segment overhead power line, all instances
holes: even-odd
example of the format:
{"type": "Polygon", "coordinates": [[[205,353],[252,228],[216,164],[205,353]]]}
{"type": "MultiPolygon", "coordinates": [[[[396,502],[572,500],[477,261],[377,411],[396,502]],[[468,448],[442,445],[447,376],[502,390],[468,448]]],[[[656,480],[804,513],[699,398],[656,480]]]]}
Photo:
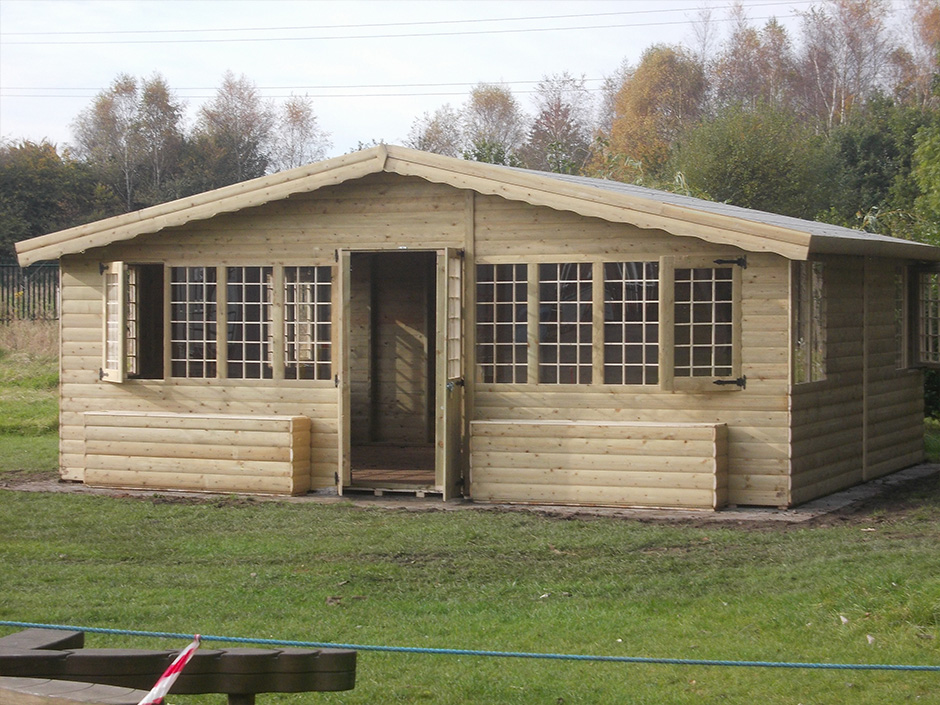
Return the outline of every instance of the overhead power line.
{"type": "MultiPolygon", "coordinates": [[[[18,41],[3,41],[8,46],[78,45],[82,46],[99,45],[139,45],[243,43],[321,41],[332,41],[373,39],[408,39],[465,36],[495,35],[596,30],[670,26],[689,24],[689,19],[642,22],[632,22],[570,26],[536,27],[525,27],[490,29],[459,30],[436,32],[413,32],[304,36],[248,37],[151,39],[94,39],[73,41],[57,39],[18,41]]],[[[732,16],[709,20],[715,22],[725,22],[736,21],[732,16]]],[[[759,21],[774,19],[776,14],[748,19],[759,21]]],[[[96,36],[104,32],[89,32],[96,36]]],[[[797,0],[804,3],[811,0],[797,0]]],[[[299,31],[291,27],[290,31],[299,31]]]]}
{"type": "MultiPolygon", "coordinates": [[[[251,32],[312,31],[331,30],[454,25],[571,19],[633,15],[699,12],[703,7],[691,7],[669,8],[660,6],[654,9],[631,10],[610,12],[565,14],[513,17],[503,17],[397,22],[262,27],[196,28],[129,30],[85,30],[0,32],[0,37],[31,36],[41,35],[42,37],[92,35],[150,35],[175,34],[251,32]]],[[[772,0],[768,2],[739,3],[744,7],[761,8],[810,4],[819,0],[772,0]]],[[[732,9],[736,4],[729,3],[708,8],[714,10],[732,9]]],[[[47,43],[38,42],[11,42],[17,44],[47,43]]],[[[237,37],[220,41],[240,41],[237,37]]]]}

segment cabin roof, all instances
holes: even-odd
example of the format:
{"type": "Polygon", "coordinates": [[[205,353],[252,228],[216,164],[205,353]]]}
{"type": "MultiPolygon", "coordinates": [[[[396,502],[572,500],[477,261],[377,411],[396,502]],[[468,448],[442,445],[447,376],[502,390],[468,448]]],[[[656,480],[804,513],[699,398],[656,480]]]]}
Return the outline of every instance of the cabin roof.
{"type": "Polygon", "coordinates": [[[644,229],[658,229],[677,236],[694,237],[717,244],[732,245],[751,252],[773,252],[792,259],[805,260],[816,254],[853,254],[940,262],[940,247],[698,199],[607,180],[532,171],[463,160],[392,146],[383,145],[346,155],[23,241],[15,246],[22,266],[39,261],[54,259],[144,235],[260,205],[381,172],[420,177],[428,181],[615,222],[628,223],[644,229]]]}

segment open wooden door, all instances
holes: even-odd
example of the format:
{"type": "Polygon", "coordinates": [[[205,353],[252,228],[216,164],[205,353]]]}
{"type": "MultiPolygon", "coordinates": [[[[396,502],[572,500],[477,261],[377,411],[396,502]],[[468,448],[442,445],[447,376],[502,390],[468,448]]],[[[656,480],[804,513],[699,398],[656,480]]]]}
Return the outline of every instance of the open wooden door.
{"type": "Polygon", "coordinates": [[[351,253],[347,250],[336,250],[337,273],[334,279],[337,283],[334,299],[334,327],[337,332],[334,350],[334,378],[337,388],[338,467],[336,474],[337,493],[342,495],[344,487],[351,483],[351,410],[350,362],[349,345],[351,327],[351,253]]]}
{"type": "Polygon", "coordinates": [[[463,480],[462,463],[462,418],[465,386],[463,366],[463,251],[448,247],[438,254],[437,279],[436,368],[436,384],[435,483],[442,491],[444,501],[461,496],[463,480]]]}

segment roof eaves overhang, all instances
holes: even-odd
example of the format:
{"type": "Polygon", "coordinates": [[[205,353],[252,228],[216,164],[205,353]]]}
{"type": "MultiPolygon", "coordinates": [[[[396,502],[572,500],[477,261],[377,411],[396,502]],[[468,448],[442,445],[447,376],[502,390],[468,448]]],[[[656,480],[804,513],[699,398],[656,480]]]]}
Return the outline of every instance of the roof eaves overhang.
{"type": "Polygon", "coordinates": [[[385,170],[400,175],[420,177],[430,181],[514,200],[616,222],[628,223],[643,229],[656,229],[680,236],[693,237],[717,244],[735,246],[751,252],[773,252],[792,259],[807,259],[812,235],[802,231],[727,216],[645,198],[603,190],[518,170],[510,170],[481,163],[457,160],[407,149],[389,147],[389,157],[385,170]]]}
{"type": "Polygon", "coordinates": [[[230,213],[286,198],[296,193],[307,192],[385,170],[387,151],[383,144],[373,148],[264,177],[259,178],[80,226],[15,243],[19,264],[25,266],[40,261],[57,259],[63,255],[79,253],[94,248],[202,220],[224,213],[230,213]]]}
{"type": "Polygon", "coordinates": [[[827,237],[813,236],[810,247],[809,255],[850,255],[903,259],[926,262],[940,262],[940,248],[929,244],[889,237],[827,237]]]}

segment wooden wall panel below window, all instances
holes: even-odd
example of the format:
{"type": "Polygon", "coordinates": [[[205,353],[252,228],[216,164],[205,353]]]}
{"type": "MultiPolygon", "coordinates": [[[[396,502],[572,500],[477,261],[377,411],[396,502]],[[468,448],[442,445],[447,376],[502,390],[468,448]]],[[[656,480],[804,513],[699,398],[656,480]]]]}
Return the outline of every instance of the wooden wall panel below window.
{"type": "Polygon", "coordinates": [[[310,488],[310,419],[302,416],[209,415],[154,413],[89,412],[84,415],[85,484],[102,486],[287,495],[303,494],[310,488]]]}
{"type": "Polygon", "coordinates": [[[718,509],[728,502],[728,456],[727,425],[718,424],[515,421],[494,420],[471,422],[471,498],[480,501],[517,502],[611,506],[676,507],[718,509]]]}

